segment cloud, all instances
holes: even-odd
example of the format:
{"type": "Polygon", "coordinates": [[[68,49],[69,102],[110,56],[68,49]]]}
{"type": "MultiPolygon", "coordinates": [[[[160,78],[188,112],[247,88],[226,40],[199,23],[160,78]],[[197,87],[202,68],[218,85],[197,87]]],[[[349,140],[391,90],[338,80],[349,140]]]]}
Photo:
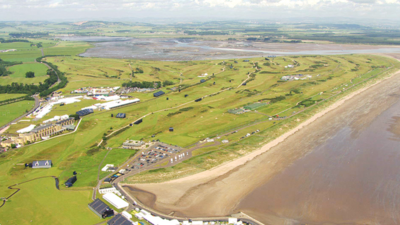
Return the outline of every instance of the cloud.
{"type": "Polygon", "coordinates": [[[78,16],[87,18],[91,17],[102,18],[107,18],[152,17],[156,18],[171,17],[204,18],[206,19],[214,17],[223,18],[265,18],[278,16],[284,18],[297,16],[304,17],[312,16],[349,17],[386,17],[397,18],[393,15],[400,11],[400,0],[0,0],[0,20],[35,20],[42,19],[51,20],[54,18],[75,18],[78,16]],[[18,14],[12,13],[8,8],[13,8],[18,14]],[[369,15],[361,14],[362,10],[371,14],[369,15]],[[356,15],[355,12],[361,13],[356,15]]]}

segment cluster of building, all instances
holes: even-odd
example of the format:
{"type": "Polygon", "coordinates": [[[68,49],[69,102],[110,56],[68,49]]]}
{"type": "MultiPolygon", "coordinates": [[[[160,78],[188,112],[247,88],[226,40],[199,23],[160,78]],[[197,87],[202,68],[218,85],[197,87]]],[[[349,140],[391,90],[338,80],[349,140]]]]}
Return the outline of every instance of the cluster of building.
{"type": "Polygon", "coordinates": [[[75,120],[74,118],[69,118],[56,121],[52,121],[46,124],[38,125],[40,126],[30,125],[29,127],[16,131],[20,134],[16,135],[10,135],[7,140],[0,142],[1,146],[5,148],[10,148],[14,145],[17,147],[23,146],[27,143],[31,143],[42,140],[45,140],[64,131],[69,130],[74,130],[75,128],[74,124],[75,120]]]}
{"type": "Polygon", "coordinates": [[[93,105],[88,107],[82,108],[82,110],[89,109],[95,110],[93,109],[102,110],[108,110],[119,107],[131,104],[140,102],[140,99],[136,98],[132,99],[122,100],[117,100],[104,103],[97,103],[93,105]]]}
{"type": "Polygon", "coordinates": [[[98,87],[82,87],[84,88],[80,88],[70,92],[72,93],[70,94],[85,94],[89,96],[111,96],[116,94],[116,92],[120,87],[98,87]]]}
{"type": "MultiPolygon", "coordinates": [[[[236,218],[229,218],[223,221],[208,221],[196,220],[194,221],[190,220],[186,220],[180,221],[176,219],[171,219],[163,218],[159,216],[155,215],[144,209],[136,208],[130,213],[126,211],[121,211],[123,212],[117,214],[114,210],[109,207],[106,203],[99,199],[97,199],[88,205],[89,209],[101,218],[106,219],[104,218],[114,217],[107,221],[107,225],[142,225],[144,222],[136,222],[137,220],[142,221],[147,221],[147,223],[155,225],[209,225],[220,224],[241,225],[246,224],[236,218]],[[136,221],[133,221],[133,217],[132,213],[137,218],[136,221]]],[[[115,207],[119,209],[120,205],[118,204],[123,204],[125,209],[129,204],[117,196],[111,193],[108,193],[103,196],[106,201],[111,204],[115,207]]]]}
{"type": "Polygon", "coordinates": [[[71,97],[67,98],[63,98],[63,96],[59,96],[61,97],[54,97],[50,99],[49,99],[48,103],[43,106],[38,107],[31,115],[34,116],[39,119],[43,118],[46,115],[51,112],[52,108],[56,105],[60,105],[62,106],[66,104],[70,104],[82,101],[79,99],[83,97],[81,96],[71,97]]]}
{"type": "Polygon", "coordinates": [[[312,76],[310,75],[296,74],[294,75],[289,75],[283,76],[282,75],[281,80],[285,81],[300,80],[304,80],[312,78],[312,76]]]}

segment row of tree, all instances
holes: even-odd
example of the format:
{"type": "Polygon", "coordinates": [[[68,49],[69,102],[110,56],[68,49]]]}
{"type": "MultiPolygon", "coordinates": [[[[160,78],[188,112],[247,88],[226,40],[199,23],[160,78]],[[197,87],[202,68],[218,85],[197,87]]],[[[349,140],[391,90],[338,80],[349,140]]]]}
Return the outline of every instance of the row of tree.
{"type": "Polygon", "coordinates": [[[14,38],[35,38],[48,36],[50,34],[47,32],[37,32],[35,33],[9,33],[9,37],[10,36],[14,38]]]}
{"type": "MultiPolygon", "coordinates": [[[[38,85],[32,84],[14,83],[7,85],[0,85],[0,93],[22,93],[32,95],[39,92],[41,97],[44,97],[59,89],[64,88],[68,82],[66,78],[63,73],[58,70],[57,66],[53,65],[50,63],[46,62],[49,66],[53,68],[53,70],[48,70],[46,74],[50,76],[42,83],[41,81],[38,85]],[[54,87],[50,87],[58,81],[60,78],[60,83],[54,87]]],[[[40,62],[45,56],[37,58],[37,61],[40,62]]]]}
{"type": "Polygon", "coordinates": [[[0,59],[0,76],[6,76],[12,73],[5,68],[11,66],[15,65],[20,64],[22,63],[20,62],[10,62],[4,61],[0,59]]]}

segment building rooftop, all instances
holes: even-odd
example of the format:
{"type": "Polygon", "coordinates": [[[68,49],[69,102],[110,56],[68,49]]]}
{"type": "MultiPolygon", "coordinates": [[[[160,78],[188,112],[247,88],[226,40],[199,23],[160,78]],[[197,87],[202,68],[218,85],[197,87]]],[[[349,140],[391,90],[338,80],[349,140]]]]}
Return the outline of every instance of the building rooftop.
{"type": "Polygon", "coordinates": [[[34,129],[33,128],[31,132],[35,132],[34,133],[38,132],[42,130],[53,126],[53,124],[46,124],[48,125],[44,125],[36,127],[34,129]]]}
{"type": "Polygon", "coordinates": [[[117,215],[112,218],[112,219],[107,222],[108,225],[132,225],[132,222],[130,221],[126,218],[120,214],[117,215]]]}
{"type": "Polygon", "coordinates": [[[32,168],[51,168],[52,164],[52,161],[50,160],[42,160],[38,161],[33,161],[32,164],[32,168]]]}
{"type": "Polygon", "coordinates": [[[96,213],[100,216],[102,216],[104,212],[111,210],[108,205],[104,203],[104,202],[97,198],[97,199],[88,205],[93,211],[98,212],[96,213]]]}

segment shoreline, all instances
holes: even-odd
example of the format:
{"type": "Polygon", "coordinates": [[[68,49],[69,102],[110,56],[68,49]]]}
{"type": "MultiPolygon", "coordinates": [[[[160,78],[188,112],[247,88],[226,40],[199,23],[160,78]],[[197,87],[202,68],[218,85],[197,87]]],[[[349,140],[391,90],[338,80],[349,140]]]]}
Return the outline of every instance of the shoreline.
{"type": "MultiPolygon", "coordinates": [[[[140,202],[156,211],[168,214],[174,212],[176,216],[187,217],[225,216],[240,211],[239,205],[246,196],[259,186],[273,178],[276,174],[281,172],[297,160],[309,153],[313,146],[313,142],[308,143],[299,151],[292,149],[291,145],[296,145],[296,138],[308,137],[310,131],[318,136],[318,126],[325,126],[320,121],[327,121],[325,115],[338,110],[345,110],[349,104],[366,95],[369,95],[381,87],[387,85],[391,78],[400,77],[400,70],[385,73],[366,82],[354,87],[355,90],[349,90],[338,96],[326,105],[314,110],[317,112],[290,130],[246,155],[224,163],[211,169],[202,172],[171,180],[155,183],[123,184],[126,186],[145,191],[147,194],[144,195],[134,191],[130,192],[127,187],[125,190],[132,196],[140,202]],[[156,197],[151,200],[145,197],[150,194],[156,197]]],[[[396,57],[385,55],[389,58],[399,58],[396,57]]]]}
{"type": "MultiPolygon", "coordinates": [[[[252,160],[258,156],[268,151],[282,142],[295,133],[304,128],[329,112],[341,106],[344,102],[380,83],[395,76],[400,74],[400,70],[399,70],[392,73],[388,76],[378,80],[372,84],[352,92],[343,97],[325,108],[297,126],[268,143],[264,145],[260,148],[244,156],[231,161],[226,162],[209,170],[208,170],[195,174],[173,180],[166,181],[158,183],[145,183],[146,185],[157,184],[168,184],[180,182],[187,182],[193,180],[206,179],[212,177],[216,177],[221,176],[236,168],[241,166],[252,160]]],[[[123,184],[126,185],[143,185],[141,184],[123,184]]]]}

